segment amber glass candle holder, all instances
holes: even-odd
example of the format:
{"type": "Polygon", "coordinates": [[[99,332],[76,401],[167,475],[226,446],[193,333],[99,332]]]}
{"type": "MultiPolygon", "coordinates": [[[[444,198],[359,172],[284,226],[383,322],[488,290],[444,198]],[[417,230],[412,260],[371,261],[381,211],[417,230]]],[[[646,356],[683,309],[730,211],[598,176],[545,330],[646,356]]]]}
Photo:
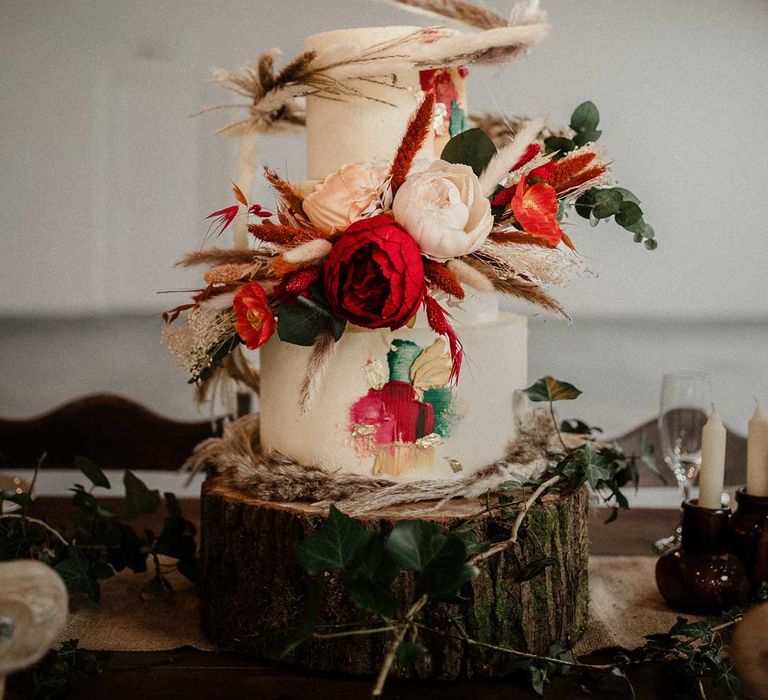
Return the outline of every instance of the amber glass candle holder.
{"type": "Polygon", "coordinates": [[[756,593],[763,582],[768,582],[768,497],[754,496],[747,493],[745,488],[741,488],[736,493],[737,509],[732,519],[730,550],[744,563],[750,583],[752,592],[756,593]]]}
{"type": "Polygon", "coordinates": [[[712,613],[743,604],[747,599],[749,592],[749,582],[745,568],[740,559],[729,551],[731,518],[732,514],[729,508],[713,509],[701,508],[695,500],[683,503],[682,538],[681,545],[661,556],[656,565],[656,580],[660,593],[671,606],[682,611],[694,613],[712,613]]]}

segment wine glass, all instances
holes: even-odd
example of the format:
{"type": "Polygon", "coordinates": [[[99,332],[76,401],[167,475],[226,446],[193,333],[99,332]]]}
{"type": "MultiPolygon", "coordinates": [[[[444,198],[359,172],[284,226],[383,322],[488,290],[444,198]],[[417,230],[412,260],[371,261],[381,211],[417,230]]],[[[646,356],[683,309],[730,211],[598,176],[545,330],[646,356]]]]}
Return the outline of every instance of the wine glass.
{"type": "MultiPolygon", "coordinates": [[[[701,460],[702,432],[711,406],[711,378],[707,373],[690,370],[664,373],[663,378],[658,426],[662,456],[666,465],[672,472],[677,482],[681,504],[689,500],[691,488],[700,470],[701,460]]],[[[665,551],[680,544],[682,528],[678,527],[674,535],[658,540],[655,544],[656,550],[665,551]]]]}

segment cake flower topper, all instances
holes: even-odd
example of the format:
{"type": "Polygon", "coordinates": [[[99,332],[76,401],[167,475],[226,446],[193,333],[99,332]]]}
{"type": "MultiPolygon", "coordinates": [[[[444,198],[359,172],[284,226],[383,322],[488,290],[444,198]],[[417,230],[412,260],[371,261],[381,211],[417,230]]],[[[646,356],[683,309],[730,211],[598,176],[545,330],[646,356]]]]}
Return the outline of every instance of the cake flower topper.
{"type": "Polygon", "coordinates": [[[265,173],[277,196],[277,222],[269,211],[247,200],[240,188],[233,188],[237,203],[213,213],[218,236],[231,225],[240,206],[252,217],[247,226],[256,248],[230,249],[211,248],[187,255],[182,265],[209,264],[204,286],[190,302],[165,314],[169,323],[184,311],[188,316],[185,324],[166,333],[171,350],[186,364],[192,382],[202,381],[242,343],[251,350],[263,346],[275,330],[282,341],[313,347],[300,399],[302,411],[307,411],[318,388],[322,366],[349,324],[368,329],[398,329],[412,323],[421,308],[432,331],[448,340],[452,365],[451,380],[458,381],[464,352],[447,308],[462,303],[465,287],[510,295],[564,316],[565,312],[542,285],[562,282],[578,253],[563,227],[572,210],[593,223],[612,217],[649,249],[655,248],[655,233],[644,221],[638,199],[628,190],[613,186],[605,153],[597,146],[599,114],[592,102],[582,103],[572,115],[570,129],[559,135],[547,135],[541,120],[523,122],[512,139],[500,148],[479,127],[464,131],[448,141],[439,159],[425,169],[415,159],[432,128],[435,96],[428,92],[413,116],[386,170],[375,164],[348,164],[329,176],[304,197],[295,186],[266,167],[265,173]]]}

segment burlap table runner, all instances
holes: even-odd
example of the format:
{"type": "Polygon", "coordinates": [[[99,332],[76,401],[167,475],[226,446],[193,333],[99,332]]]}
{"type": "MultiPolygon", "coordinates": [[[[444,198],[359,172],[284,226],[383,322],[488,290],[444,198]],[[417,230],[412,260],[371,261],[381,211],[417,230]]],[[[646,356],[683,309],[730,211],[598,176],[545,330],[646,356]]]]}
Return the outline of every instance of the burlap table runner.
{"type": "MultiPolygon", "coordinates": [[[[141,600],[138,594],[147,577],[123,572],[102,584],[102,601],[98,604],[81,604],[70,616],[59,640],[79,639],[81,648],[93,650],[126,651],[165,651],[187,646],[206,651],[213,650],[200,629],[198,618],[198,600],[188,581],[176,573],[168,577],[177,593],[166,598],[141,600]]],[[[655,559],[651,557],[625,556],[593,556],[590,560],[590,618],[586,632],[575,648],[576,654],[584,654],[603,648],[614,646],[633,648],[640,645],[645,635],[666,630],[675,622],[677,614],[666,607],[656,588],[654,576],[655,559]]]]}

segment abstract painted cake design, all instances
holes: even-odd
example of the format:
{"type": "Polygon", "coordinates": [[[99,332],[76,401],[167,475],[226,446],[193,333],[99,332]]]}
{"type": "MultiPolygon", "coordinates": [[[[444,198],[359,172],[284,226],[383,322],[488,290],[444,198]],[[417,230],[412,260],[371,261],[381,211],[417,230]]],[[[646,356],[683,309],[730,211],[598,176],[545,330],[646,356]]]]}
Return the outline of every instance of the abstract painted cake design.
{"type": "Polygon", "coordinates": [[[450,353],[444,340],[438,339],[425,350],[411,340],[394,339],[387,357],[386,367],[378,360],[371,360],[364,369],[371,386],[367,393],[353,404],[350,410],[350,427],[356,449],[365,454],[374,455],[373,474],[399,477],[407,470],[432,470],[435,464],[436,449],[451,433],[452,427],[459,416],[456,398],[450,384],[452,368],[450,353]]]}

